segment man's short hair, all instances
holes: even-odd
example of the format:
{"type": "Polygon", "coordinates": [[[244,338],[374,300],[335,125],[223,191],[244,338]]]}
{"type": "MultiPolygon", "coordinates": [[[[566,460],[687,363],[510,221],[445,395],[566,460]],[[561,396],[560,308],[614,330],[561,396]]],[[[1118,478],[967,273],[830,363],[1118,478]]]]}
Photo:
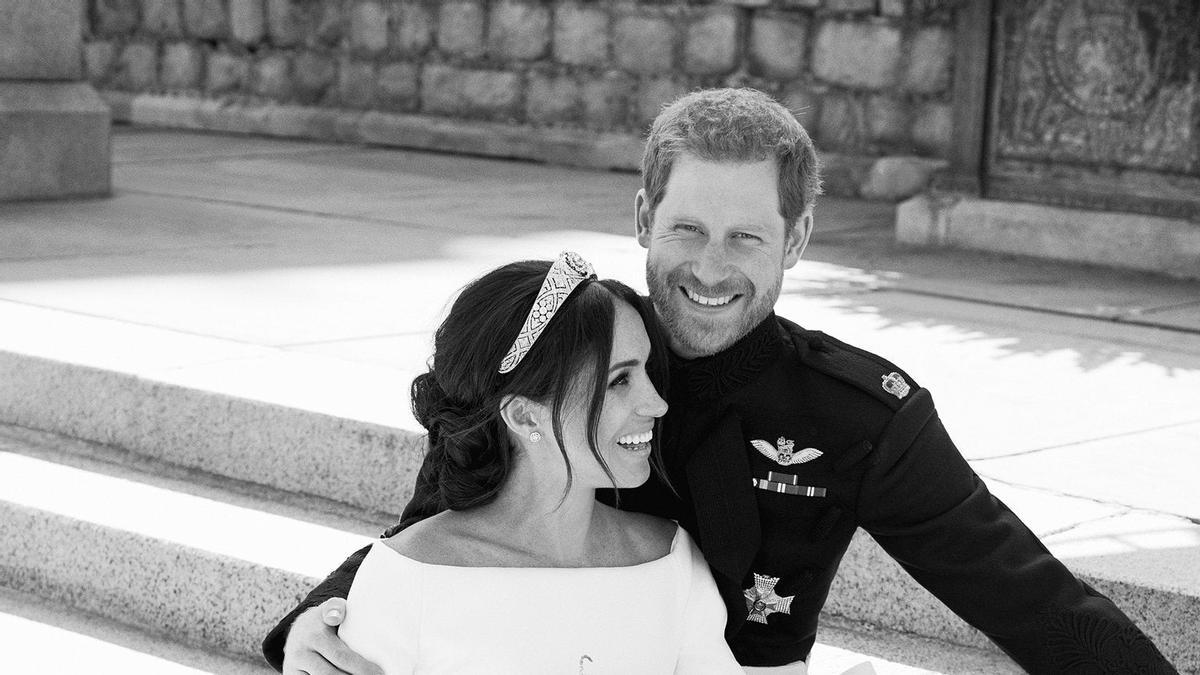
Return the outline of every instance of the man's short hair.
{"type": "Polygon", "coordinates": [[[643,186],[651,212],[661,203],[673,164],[682,152],[707,161],[754,162],[774,158],[778,168],[779,211],[789,228],[793,227],[821,192],[818,160],[810,137],[792,113],[765,93],[749,88],[721,88],[695,91],[672,102],[661,111],[651,126],[642,161],[643,186]]]}

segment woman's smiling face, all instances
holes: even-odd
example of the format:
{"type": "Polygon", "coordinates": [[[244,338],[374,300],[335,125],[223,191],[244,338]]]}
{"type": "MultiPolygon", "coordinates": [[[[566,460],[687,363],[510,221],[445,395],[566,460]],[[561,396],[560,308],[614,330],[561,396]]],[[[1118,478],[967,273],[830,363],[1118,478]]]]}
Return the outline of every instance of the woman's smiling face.
{"type": "MultiPolygon", "coordinates": [[[[596,436],[596,449],[609,467],[617,487],[635,487],[645,482],[650,474],[649,459],[655,421],[667,412],[667,405],[655,388],[645,368],[651,352],[651,343],[641,316],[624,301],[614,300],[614,335],[596,436]]],[[[573,472],[573,482],[582,487],[612,487],[613,483],[592,454],[588,440],[588,410],[592,389],[587,377],[580,375],[576,383],[576,391],[569,397],[562,421],[563,441],[573,472]]]]}

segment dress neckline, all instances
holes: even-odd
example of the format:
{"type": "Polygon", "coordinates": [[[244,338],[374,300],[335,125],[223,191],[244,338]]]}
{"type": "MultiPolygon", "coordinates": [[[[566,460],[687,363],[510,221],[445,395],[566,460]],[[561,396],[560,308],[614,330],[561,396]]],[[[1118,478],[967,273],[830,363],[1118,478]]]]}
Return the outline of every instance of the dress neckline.
{"type": "Polygon", "coordinates": [[[677,524],[669,550],[665,555],[645,562],[619,566],[559,567],[485,566],[457,565],[425,562],[414,559],[393,549],[382,540],[377,541],[372,545],[375,549],[380,547],[400,560],[422,567],[461,570],[605,570],[628,570],[641,568],[662,563],[675,556],[680,549],[680,544],[684,529],[677,524]]]}

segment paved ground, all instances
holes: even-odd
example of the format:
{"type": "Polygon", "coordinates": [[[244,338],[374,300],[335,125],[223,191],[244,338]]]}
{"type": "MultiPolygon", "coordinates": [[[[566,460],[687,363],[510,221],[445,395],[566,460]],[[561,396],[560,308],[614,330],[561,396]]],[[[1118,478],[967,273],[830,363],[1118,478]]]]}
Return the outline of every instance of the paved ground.
{"type": "MultiPolygon", "coordinates": [[[[642,287],[642,254],[630,235],[636,176],[522,163],[302,142],[118,128],[114,140],[114,197],[109,200],[0,204],[0,349],[72,361],[404,428],[413,428],[404,391],[429,354],[429,335],[454,290],[487,268],[520,257],[552,257],[564,247],[582,252],[605,275],[642,287]]],[[[892,206],[829,198],[818,204],[816,233],[803,262],[786,276],[779,314],[887,356],[934,393],[946,425],[977,471],[1072,566],[1153,578],[1167,588],[1200,590],[1200,499],[1193,485],[1200,476],[1200,284],[1101,269],[959,252],[902,250],[891,242],[892,206]]]]}

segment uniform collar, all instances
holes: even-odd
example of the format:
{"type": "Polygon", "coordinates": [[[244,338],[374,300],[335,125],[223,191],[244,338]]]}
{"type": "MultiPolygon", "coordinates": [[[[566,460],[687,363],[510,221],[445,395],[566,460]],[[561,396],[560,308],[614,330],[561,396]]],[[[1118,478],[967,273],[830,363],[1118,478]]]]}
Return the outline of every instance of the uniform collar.
{"type": "Polygon", "coordinates": [[[783,344],[775,314],[771,313],[757,326],[727,349],[709,356],[688,360],[680,358],[672,353],[670,357],[672,386],[684,390],[690,397],[700,400],[713,400],[722,398],[737,391],[751,382],[777,359],[783,344]]]}

